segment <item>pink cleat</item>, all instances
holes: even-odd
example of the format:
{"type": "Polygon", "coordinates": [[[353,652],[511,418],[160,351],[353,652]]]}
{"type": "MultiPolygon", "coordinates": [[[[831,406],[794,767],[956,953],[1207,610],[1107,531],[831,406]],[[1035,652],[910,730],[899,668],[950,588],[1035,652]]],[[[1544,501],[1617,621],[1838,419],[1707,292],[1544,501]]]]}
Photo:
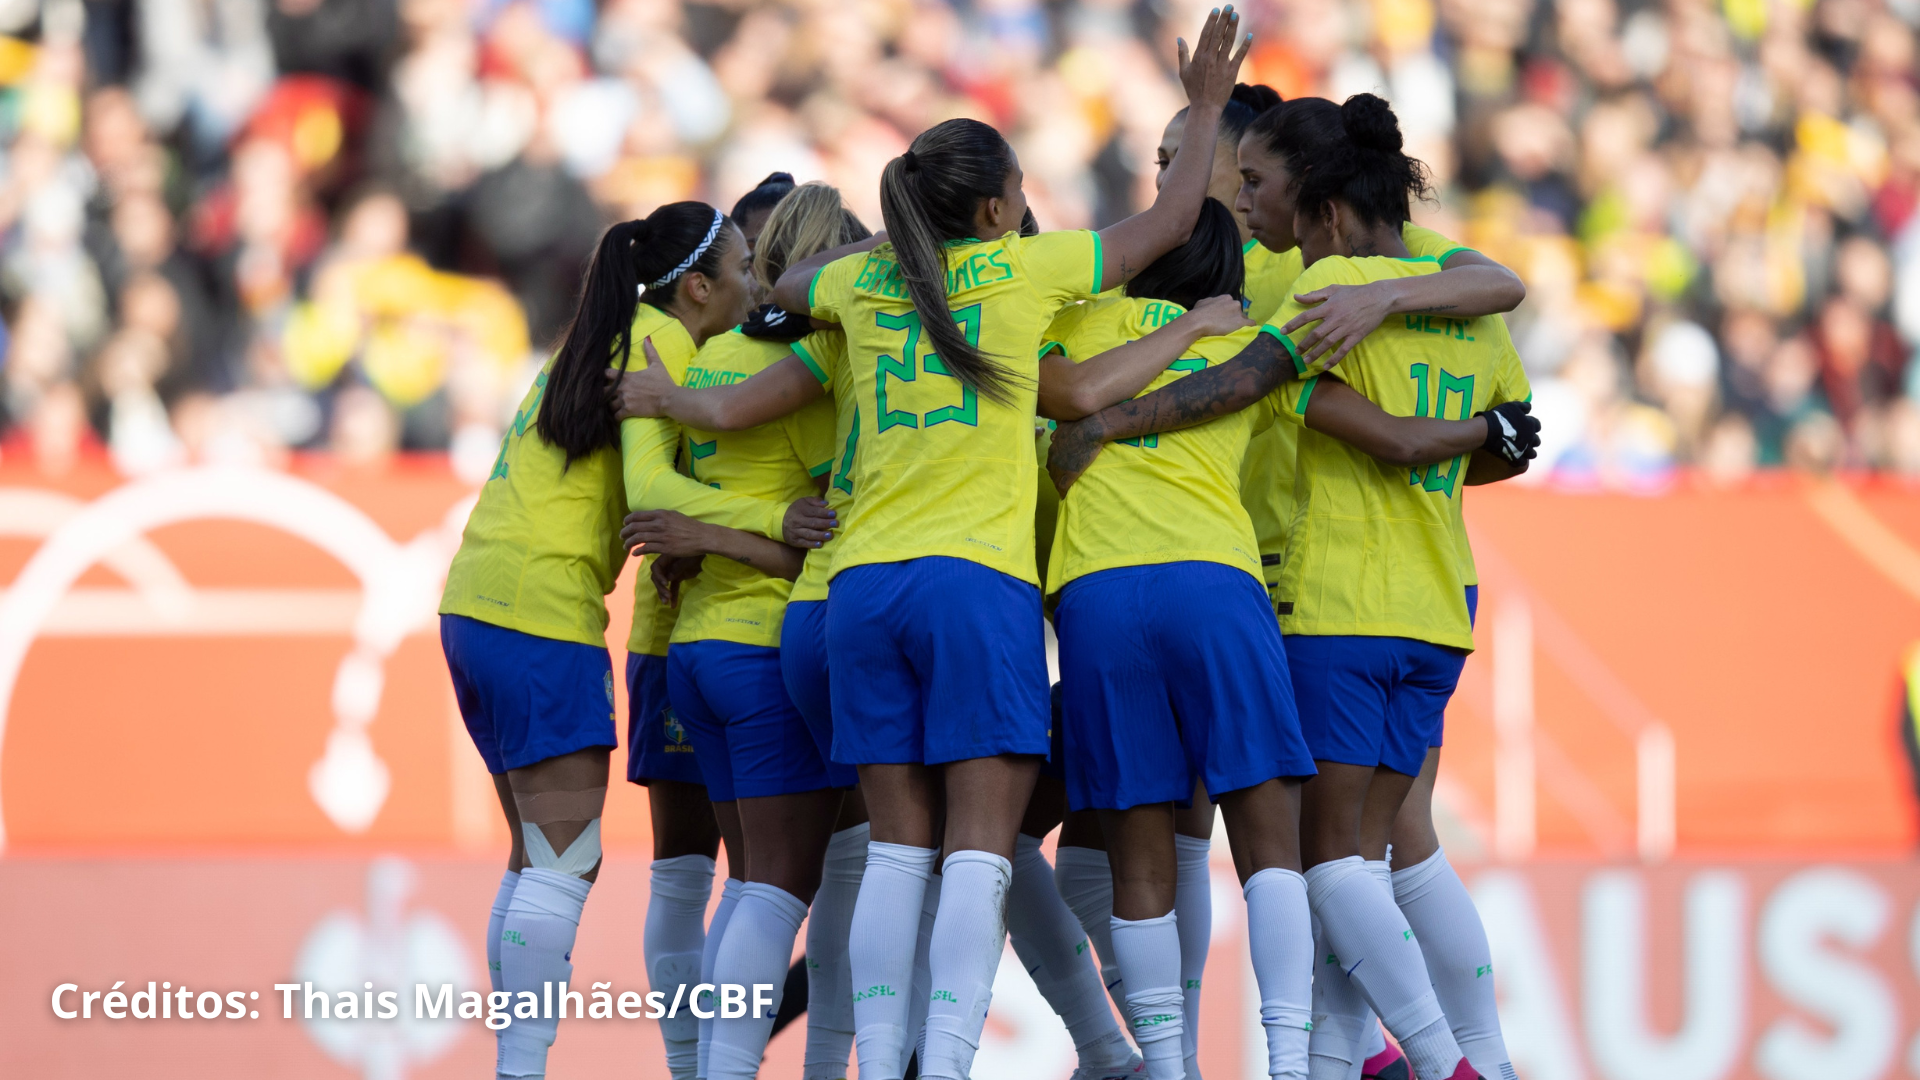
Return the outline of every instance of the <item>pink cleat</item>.
{"type": "Polygon", "coordinates": [[[1448,1080],[1486,1080],[1483,1076],[1463,1057],[1448,1080]]]}
{"type": "Polygon", "coordinates": [[[1411,1065],[1398,1047],[1389,1042],[1383,1051],[1366,1060],[1363,1065],[1361,1074],[1362,1080],[1413,1080],[1411,1065]]]}

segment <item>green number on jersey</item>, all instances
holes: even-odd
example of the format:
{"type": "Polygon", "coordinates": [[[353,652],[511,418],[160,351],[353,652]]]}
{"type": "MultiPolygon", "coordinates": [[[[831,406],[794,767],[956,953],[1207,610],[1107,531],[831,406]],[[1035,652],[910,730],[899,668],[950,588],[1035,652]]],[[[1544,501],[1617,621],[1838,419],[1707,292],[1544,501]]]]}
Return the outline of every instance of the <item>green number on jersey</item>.
{"type": "MultiPolygon", "coordinates": [[[[917,310],[900,314],[876,313],[876,324],[880,329],[902,331],[907,335],[898,358],[882,353],[876,359],[877,431],[883,432],[894,426],[921,428],[951,421],[977,426],[978,406],[976,390],[963,385],[960,405],[941,406],[920,416],[909,410],[890,409],[888,402],[888,378],[903,382],[914,382],[921,371],[951,378],[952,374],[937,354],[929,353],[922,359],[917,352],[922,326],[917,310]]],[[[969,344],[977,348],[980,331],[981,305],[976,304],[953,312],[954,321],[961,326],[969,344]]]]}
{"type": "MultiPolygon", "coordinates": [[[[1470,418],[1473,400],[1474,376],[1456,376],[1442,369],[1431,387],[1433,404],[1429,414],[1430,368],[1425,362],[1410,365],[1410,376],[1416,383],[1415,417],[1433,417],[1446,420],[1449,395],[1458,397],[1457,414],[1452,419],[1465,420],[1470,418]]],[[[1446,471],[1437,463],[1411,470],[1409,484],[1421,486],[1427,492],[1443,492],[1451,499],[1466,456],[1461,455],[1446,463],[1446,471]]]]}

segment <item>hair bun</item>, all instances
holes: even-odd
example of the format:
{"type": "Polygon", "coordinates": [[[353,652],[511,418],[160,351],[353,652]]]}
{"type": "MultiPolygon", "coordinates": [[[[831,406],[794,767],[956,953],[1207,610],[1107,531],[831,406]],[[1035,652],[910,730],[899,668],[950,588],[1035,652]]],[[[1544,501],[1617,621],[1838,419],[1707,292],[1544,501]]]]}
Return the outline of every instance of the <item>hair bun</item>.
{"type": "Polygon", "coordinates": [[[1264,84],[1251,84],[1239,83],[1234,86],[1229,100],[1245,105],[1257,115],[1281,103],[1284,99],[1278,91],[1264,84]]]}
{"type": "Polygon", "coordinates": [[[1340,107],[1340,115],[1343,128],[1354,144],[1360,148],[1395,153],[1402,149],[1403,141],[1396,117],[1388,103],[1379,97],[1369,93],[1361,93],[1348,98],[1340,107]]]}
{"type": "Polygon", "coordinates": [[[796,182],[792,174],[782,171],[776,171],[771,173],[757,185],[755,189],[773,186],[796,186],[796,182]]]}

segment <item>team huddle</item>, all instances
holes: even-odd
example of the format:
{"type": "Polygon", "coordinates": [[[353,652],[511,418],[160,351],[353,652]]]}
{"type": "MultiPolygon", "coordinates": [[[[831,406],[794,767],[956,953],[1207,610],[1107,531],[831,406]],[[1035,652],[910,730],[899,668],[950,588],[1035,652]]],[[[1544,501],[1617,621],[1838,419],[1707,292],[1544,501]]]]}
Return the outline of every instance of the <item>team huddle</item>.
{"type": "MultiPolygon", "coordinates": [[[[804,1080],[872,1080],[969,1078],[1007,939],[1074,1040],[1078,1080],[1201,1080],[1195,1039],[1211,922],[1208,860],[1218,806],[1242,889],[1271,1077],[1319,1080],[1511,1080],[1482,923],[1435,837],[1430,811],[1445,709],[1470,649],[1478,582],[1460,511],[1466,488],[1522,473],[1539,443],[1525,376],[1501,317],[1525,296],[1511,271],[1408,220],[1427,183],[1382,99],[1291,99],[1234,81],[1250,41],[1230,6],[1214,13],[1178,65],[1190,105],[1167,124],[1153,206],[1101,231],[1038,231],[1013,151],[993,127],[959,118],[923,131],[879,178],[884,232],[872,235],[832,187],[775,174],[726,214],[701,202],[677,202],[607,230],[588,269],[573,324],[518,410],[447,577],[440,632],[462,714],[495,783],[514,844],[487,929],[492,989],[516,994],[568,979],[577,926],[601,860],[599,829],[616,732],[606,599],[630,553],[644,560],[628,644],[628,780],[647,786],[655,840],[644,949],[651,988],[680,1001],[698,984],[783,984],[804,922],[807,990],[804,1080]],[[724,844],[728,877],[709,923],[715,859],[724,844]],[[1058,682],[1049,674],[1047,624],[1057,636],[1058,682]],[[1059,828],[1054,866],[1040,849],[1059,828]]],[[[758,1075],[774,1016],[697,1018],[686,1007],[659,1022],[673,1080],[745,1080],[758,1075]]],[[[499,1031],[497,1076],[544,1076],[557,1023],[536,1016],[499,1031]]]]}

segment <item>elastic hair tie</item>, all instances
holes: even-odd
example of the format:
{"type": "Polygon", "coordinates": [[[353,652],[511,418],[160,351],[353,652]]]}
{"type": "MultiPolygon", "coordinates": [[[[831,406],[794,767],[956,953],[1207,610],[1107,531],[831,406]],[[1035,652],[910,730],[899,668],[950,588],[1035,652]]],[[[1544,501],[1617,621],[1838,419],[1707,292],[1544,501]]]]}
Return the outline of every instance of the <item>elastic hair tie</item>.
{"type": "Polygon", "coordinates": [[[689,255],[665,275],[646,286],[649,290],[662,288],[671,283],[690,269],[703,257],[714,241],[724,222],[724,216],[717,208],[713,214],[713,221],[704,238],[689,255]]]}

